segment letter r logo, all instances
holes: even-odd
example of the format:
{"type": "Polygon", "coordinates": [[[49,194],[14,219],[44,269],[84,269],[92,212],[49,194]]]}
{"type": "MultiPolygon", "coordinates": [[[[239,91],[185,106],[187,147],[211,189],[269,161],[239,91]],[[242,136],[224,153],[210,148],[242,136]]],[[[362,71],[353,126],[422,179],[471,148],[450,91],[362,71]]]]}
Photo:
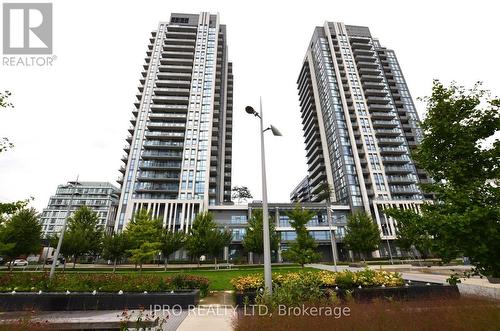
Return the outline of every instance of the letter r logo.
{"type": "Polygon", "coordinates": [[[3,54],[52,54],[52,3],[3,3],[3,54]]]}

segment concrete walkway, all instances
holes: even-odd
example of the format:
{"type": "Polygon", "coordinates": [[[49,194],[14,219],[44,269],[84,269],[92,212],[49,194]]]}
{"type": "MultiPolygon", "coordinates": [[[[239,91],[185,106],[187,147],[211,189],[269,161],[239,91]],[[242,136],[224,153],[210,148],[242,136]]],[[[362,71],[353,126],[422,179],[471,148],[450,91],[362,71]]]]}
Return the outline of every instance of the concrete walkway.
{"type": "MultiPolygon", "coordinates": [[[[454,272],[468,271],[472,267],[468,266],[447,266],[417,267],[409,265],[369,265],[368,268],[376,270],[383,269],[389,271],[401,272],[403,278],[407,280],[432,283],[447,284],[446,279],[454,272]]],[[[459,290],[461,294],[470,295],[475,295],[497,300],[500,300],[500,284],[491,284],[486,278],[472,277],[470,278],[461,278],[461,283],[457,284],[459,290]]],[[[309,264],[308,267],[331,271],[335,270],[333,265],[317,264],[309,264]]],[[[360,268],[345,266],[339,266],[336,268],[340,271],[344,270],[359,271],[365,268],[360,268]]]]}
{"type": "Polygon", "coordinates": [[[175,310],[165,311],[161,310],[153,312],[149,310],[111,311],[69,311],[47,312],[8,312],[0,313],[0,330],[2,324],[12,324],[21,321],[25,323],[39,323],[45,327],[56,330],[64,329],[68,330],[93,329],[104,329],[119,328],[126,325],[130,328],[136,328],[140,326],[137,322],[139,318],[152,328],[158,324],[154,322],[158,317],[161,327],[153,330],[174,331],[189,331],[193,330],[214,331],[233,331],[232,325],[235,314],[232,291],[221,291],[219,292],[212,292],[210,296],[201,299],[198,306],[188,310],[175,310]]]}

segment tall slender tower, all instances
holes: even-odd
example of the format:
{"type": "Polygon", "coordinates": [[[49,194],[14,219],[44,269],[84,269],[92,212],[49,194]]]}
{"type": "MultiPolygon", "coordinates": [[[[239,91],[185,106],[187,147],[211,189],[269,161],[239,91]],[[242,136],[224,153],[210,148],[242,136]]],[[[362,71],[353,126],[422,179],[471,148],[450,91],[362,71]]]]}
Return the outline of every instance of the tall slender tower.
{"type": "Polygon", "coordinates": [[[232,63],[228,61],[225,25],[220,24],[218,15],[203,12],[199,14],[172,14],[169,22],[160,22],[157,30],[152,32],[135,105],[123,158],[124,166],[119,170],[123,175],[118,181],[122,186],[115,230],[121,232],[135,212],[141,209],[147,209],[156,217],[162,218],[165,227],[172,229],[186,231],[197,213],[207,209],[208,205],[222,204],[231,199],[232,94],[233,86],[232,63]]]}
{"type": "Polygon", "coordinates": [[[384,208],[396,206],[418,210],[425,197],[418,184],[430,181],[425,173],[416,167],[411,157],[411,151],[419,142],[422,136],[417,113],[394,51],[381,46],[378,40],[373,38],[367,27],[345,25],[337,22],[326,22],[323,27],[316,27],[307,51],[298,80],[299,94],[308,168],[308,175],[291,194],[292,200],[302,201],[304,197],[313,201],[322,200],[318,195],[321,183],[328,183],[333,189],[332,200],[337,203],[348,204],[353,212],[360,209],[372,214],[384,236],[389,239],[394,238],[395,230],[393,220],[386,220],[382,212],[384,208]]]}

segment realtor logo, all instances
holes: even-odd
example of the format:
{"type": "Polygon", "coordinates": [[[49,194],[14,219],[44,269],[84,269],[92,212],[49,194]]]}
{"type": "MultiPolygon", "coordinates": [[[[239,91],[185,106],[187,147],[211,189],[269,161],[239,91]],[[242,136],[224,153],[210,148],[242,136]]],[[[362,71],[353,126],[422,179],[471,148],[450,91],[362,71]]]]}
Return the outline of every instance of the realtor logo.
{"type": "Polygon", "coordinates": [[[3,54],[52,54],[52,3],[3,3],[3,54]]]}

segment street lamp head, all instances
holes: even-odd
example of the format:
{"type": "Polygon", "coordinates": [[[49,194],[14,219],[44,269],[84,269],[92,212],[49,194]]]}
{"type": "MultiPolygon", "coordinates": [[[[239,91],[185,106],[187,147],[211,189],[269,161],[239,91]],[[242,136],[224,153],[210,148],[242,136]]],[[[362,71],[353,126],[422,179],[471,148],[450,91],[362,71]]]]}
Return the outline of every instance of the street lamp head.
{"type": "Polygon", "coordinates": [[[281,132],[278,129],[272,125],[271,124],[270,128],[274,136],[282,136],[281,132]]]}
{"type": "Polygon", "coordinates": [[[247,106],[246,105],[245,110],[248,114],[255,115],[256,113],[256,112],[253,107],[249,106],[247,106]]]}

